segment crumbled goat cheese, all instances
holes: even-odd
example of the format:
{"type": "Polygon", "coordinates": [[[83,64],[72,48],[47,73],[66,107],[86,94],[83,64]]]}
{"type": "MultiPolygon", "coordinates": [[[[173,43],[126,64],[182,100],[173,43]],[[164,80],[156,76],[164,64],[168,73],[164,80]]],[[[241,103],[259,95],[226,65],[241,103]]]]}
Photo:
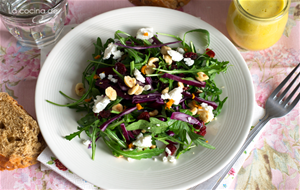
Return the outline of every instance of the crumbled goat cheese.
{"type": "Polygon", "coordinates": [[[182,54],[186,53],[185,52],[183,48],[178,47],[176,50],[178,52],[182,54]]]}
{"type": "Polygon", "coordinates": [[[104,59],[109,59],[112,54],[113,56],[114,54],[113,59],[117,59],[121,57],[123,54],[124,53],[119,50],[117,50],[117,48],[118,46],[112,42],[111,42],[105,50],[104,52],[104,56],[103,59],[106,60],[104,59]]]}
{"type": "Polygon", "coordinates": [[[91,141],[89,140],[83,140],[82,143],[83,144],[88,147],[91,143],[91,141]]]}
{"type": "Polygon", "coordinates": [[[185,64],[189,66],[192,66],[194,64],[194,60],[193,60],[190,58],[184,58],[185,64]]]}
{"type": "Polygon", "coordinates": [[[206,123],[212,121],[214,119],[213,108],[214,107],[210,106],[206,103],[201,103],[201,105],[202,109],[198,109],[199,118],[204,122],[206,123]]]}
{"type": "Polygon", "coordinates": [[[144,137],[142,133],[140,133],[136,138],[136,139],[133,143],[133,145],[138,146],[136,147],[144,148],[152,146],[152,136],[150,135],[148,135],[144,137]]]}
{"type": "Polygon", "coordinates": [[[151,85],[145,85],[144,88],[145,91],[147,91],[151,89],[151,85]]]}
{"type": "Polygon", "coordinates": [[[143,40],[145,39],[147,40],[153,37],[154,33],[153,32],[153,28],[140,28],[137,32],[136,38],[139,39],[143,40]]]}
{"type": "Polygon", "coordinates": [[[157,161],[157,158],[153,157],[153,160],[156,161],[157,161]]]}
{"type": "Polygon", "coordinates": [[[144,77],[139,70],[135,68],[134,71],[134,73],[133,73],[136,79],[141,82],[144,83],[145,83],[145,78],[144,77]]]}
{"type": "Polygon", "coordinates": [[[181,61],[183,58],[183,54],[180,53],[174,50],[168,50],[167,52],[171,57],[173,61],[181,61]]]}
{"type": "Polygon", "coordinates": [[[103,110],[104,110],[106,106],[110,103],[110,99],[106,96],[100,95],[102,96],[97,95],[96,98],[95,100],[94,98],[94,102],[93,111],[94,113],[98,113],[103,110]]]}
{"type": "Polygon", "coordinates": [[[181,92],[182,94],[183,90],[181,87],[176,87],[178,88],[175,88],[171,91],[168,93],[163,94],[162,93],[161,98],[165,100],[166,99],[173,99],[174,101],[173,105],[174,103],[174,105],[178,105],[183,96],[182,96],[181,92]]]}
{"type": "Polygon", "coordinates": [[[162,159],[163,162],[167,162],[168,160],[168,159],[165,155],[162,159]]]}
{"type": "Polygon", "coordinates": [[[113,75],[109,74],[108,76],[108,80],[109,80],[114,83],[117,83],[118,79],[113,78],[113,75]]]}
{"type": "Polygon", "coordinates": [[[101,80],[104,79],[106,75],[104,74],[106,73],[100,73],[99,76],[101,80]]]}
{"type": "Polygon", "coordinates": [[[173,156],[168,156],[168,161],[171,163],[176,163],[176,158],[173,156]]]}
{"type": "Polygon", "coordinates": [[[135,160],[129,157],[126,158],[128,162],[131,162],[135,160]]]}
{"type": "Polygon", "coordinates": [[[166,147],[165,150],[165,152],[169,155],[171,155],[172,152],[166,147]]]}

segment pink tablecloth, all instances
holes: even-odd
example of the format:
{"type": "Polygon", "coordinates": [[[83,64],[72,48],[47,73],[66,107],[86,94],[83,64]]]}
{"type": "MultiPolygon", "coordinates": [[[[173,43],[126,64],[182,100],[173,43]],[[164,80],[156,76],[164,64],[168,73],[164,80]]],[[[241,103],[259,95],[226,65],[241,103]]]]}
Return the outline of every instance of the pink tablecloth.
{"type": "MultiPolygon", "coordinates": [[[[300,184],[300,144],[299,142],[300,104],[286,117],[271,120],[256,143],[253,150],[247,153],[248,157],[240,170],[231,172],[235,177],[233,183],[225,188],[232,189],[299,189],[300,184]]],[[[267,97],[293,67],[297,65],[300,61],[300,2],[296,0],[292,0],[292,5],[289,14],[290,17],[284,34],[278,43],[272,47],[262,51],[252,52],[253,51],[241,52],[248,65],[256,90],[256,102],[263,107],[267,97]]],[[[31,115],[35,116],[34,103],[34,97],[36,81],[40,70],[40,51],[35,49],[20,46],[1,23],[0,26],[0,91],[5,91],[12,95],[31,115]]],[[[41,172],[38,164],[27,168],[10,171],[4,171],[0,172],[0,189],[76,189],[76,187],[56,173],[52,171],[41,172]]],[[[108,1],[100,0],[69,0],[70,9],[66,24],[78,24],[94,16],[110,10],[125,7],[133,6],[128,0],[112,0],[108,1]]],[[[183,11],[198,17],[212,25],[222,32],[224,35],[228,36],[225,25],[227,11],[230,1],[228,0],[213,0],[209,1],[199,0],[192,0],[189,4],[183,8],[183,11]]]]}

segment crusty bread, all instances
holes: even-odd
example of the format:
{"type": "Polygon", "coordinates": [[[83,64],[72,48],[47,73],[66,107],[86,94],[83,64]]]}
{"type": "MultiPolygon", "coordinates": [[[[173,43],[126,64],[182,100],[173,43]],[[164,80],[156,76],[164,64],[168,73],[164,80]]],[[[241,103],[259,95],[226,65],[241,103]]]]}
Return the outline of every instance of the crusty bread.
{"type": "Polygon", "coordinates": [[[17,103],[18,102],[6,93],[0,91],[0,171],[5,170],[13,170],[19,168],[24,168],[37,163],[37,157],[42,151],[46,145],[44,140],[40,132],[39,126],[35,120],[26,112],[22,106],[17,103]]]}
{"type": "Polygon", "coordinates": [[[189,3],[190,0],[129,0],[131,3],[137,6],[156,6],[169,8],[174,9],[178,9],[189,3]]]}

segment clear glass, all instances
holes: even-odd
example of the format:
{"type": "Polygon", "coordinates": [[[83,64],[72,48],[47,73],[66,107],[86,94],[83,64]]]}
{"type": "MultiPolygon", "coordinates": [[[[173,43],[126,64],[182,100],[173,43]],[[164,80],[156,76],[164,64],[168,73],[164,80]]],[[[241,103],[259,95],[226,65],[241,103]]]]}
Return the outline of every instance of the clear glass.
{"type": "Polygon", "coordinates": [[[12,35],[19,41],[21,45],[26,46],[38,48],[42,48],[48,45],[55,43],[59,36],[63,28],[65,21],[66,16],[68,12],[68,4],[67,0],[0,0],[0,13],[2,22],[12,35]]]}
{"type": "MultiPolygon", "coordinates": [[[[284,31],[287,22],[288,16],[288,10],[290,6],[291,0],[281,0],[284,4],[283,8],[277,15],[270,17],[259,17],[256,15],[250,14],[246,8],[245,10],[241,4],[241,0],[232,0],[228,12],[226,24],[227,29],[228,33],[234,44],[243,49],[248,50],[261,50],[270,47],[276,43],[281,37],[284,31]]],[[[264,3],[268,2],[271,6],[269,7],[274,9],[276,1],[272,0],[265,0],[264,3]]],[[[254,1],[252,0],[243,0],[246,1],[254,1]]],[[[267,12],[269,10],[263,10],[267,12]]],[[[255,8],[258,9],[259,7],[255,8]]]]}

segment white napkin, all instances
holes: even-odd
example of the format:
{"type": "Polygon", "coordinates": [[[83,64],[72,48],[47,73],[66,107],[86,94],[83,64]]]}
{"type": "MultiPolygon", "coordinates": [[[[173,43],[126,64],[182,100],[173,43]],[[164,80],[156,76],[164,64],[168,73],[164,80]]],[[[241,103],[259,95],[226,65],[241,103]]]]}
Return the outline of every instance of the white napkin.
{"type": "MultiPolygon", "coordinates": [[[[41,163],[41,171],[48,170],[53,170],[68,180],[72,183],[80,188],[85,189],[100,189],[100,188],[86,181],[75,174],[71,171],[66,168],[63,168],[62,164],[58,160],[48,147],[39,155],[38,159],[41,163]]],[[[247,148],[234,165],[230,172],[228,174],[223,180],[220,184],[217,189],[224,189],[228,188],[234,179],[239,170],[251,151],[254,145],[255,139],[253,141],[247,148]]],[[[218,180],[223,173],[223,169],[220,172],[206,181],[190,189],[192,190],[211,189],[218,180]]],[[[42,49],[41,50],[41,60],[40,60],[41,69],[46,58],[52,49],[55,45],[48,46],[42,49]]],[[[260,118],[262,118],[265,110],[260,107],[255,105],[255,115],[253,119],[253,125],[255,125],[260,118]]],[[[77,25],[68,25],[65,26],[59,39],[60,39],[77,25]]],[[[261,135],[257,135],[256,140],[259,136],[261,135]]]]}

